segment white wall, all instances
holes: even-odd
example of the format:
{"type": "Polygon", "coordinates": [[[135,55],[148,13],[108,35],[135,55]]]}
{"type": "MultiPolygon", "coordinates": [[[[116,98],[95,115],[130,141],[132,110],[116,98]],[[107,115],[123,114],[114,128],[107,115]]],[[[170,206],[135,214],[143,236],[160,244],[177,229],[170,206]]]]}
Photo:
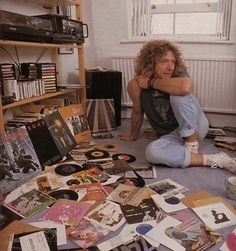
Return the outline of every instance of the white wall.
{"type": "MultiPolygon", "coordinates": [[[[142,43],[122,43],[120,42],[128,39],[128,28],[127,21],[129,13],[127,12],[126,7],[128,0],[86,0],[84,3],[84,20],[89,26],[89,37],[86,41],[85,46],[85,64],[88,69],[99,65],[103,67],[112,68],[111,54],[136,55],[142,46],[142,43]]],[[[236,1],[233,1],[232,12],[231,31],[230,44],[224,43],[213,44],[205,43],[191,43],[181,42],[180,46],[185,57],[201,57],[201,56],[213,58],[217,57],[221,58],[236,57],[236,1]]],[[[209,121],[212,126],[223,126],[227,125],[236,126],[236,116],[213,114],[207,114],[209,121]]],[[[125,109],[121,111],[123,117],[130,117],[130,112],[125,109]]]]}
{"type": "MultiPolygon", "coordinates": [[[[127,12],[126,7],[128,0],[86,0],[84,3],[84,21],[88,23],[90,36],[86,41],[85,48],[85,63],[88,68],[98,65],[106,67],[111,67],[111,54],[127,54],[136,55],[143,43],[129,44],[124,44],[120,42],[128,39],[128,31],[127,18],[129,13],[127,12]]],[[[211,57],[236,57],[236,1],[233,1],[232,12],[231,36],[230,40],[235,44],[217,44],[195,43],[181,43],[181,47],[185,57],[201,56],[201,55],[205,56],[209,55],[211,57]]]]}

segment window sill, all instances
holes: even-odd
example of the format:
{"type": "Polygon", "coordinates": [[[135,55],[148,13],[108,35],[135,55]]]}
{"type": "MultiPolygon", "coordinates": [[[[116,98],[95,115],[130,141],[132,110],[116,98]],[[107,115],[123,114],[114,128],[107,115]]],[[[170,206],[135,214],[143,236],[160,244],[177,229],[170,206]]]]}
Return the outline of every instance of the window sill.
{"type": "MultiPolygon", "coordinates": [[[[157,38],[159,39],[165,39],[170,40],[174,42],[186,44],[235,44],[235,42],[234,41],[226,40],[212,40],[194,39],[190,39],[178,38],[174,39],[162,38],[157,38]]],[[[148,38],[141,38],[133,39],[135,38],[125,40],[121,40],[120,43],[121,44],[141,44],[151,40],[155,40],[156,38],[150,37],[148,38]]]]}

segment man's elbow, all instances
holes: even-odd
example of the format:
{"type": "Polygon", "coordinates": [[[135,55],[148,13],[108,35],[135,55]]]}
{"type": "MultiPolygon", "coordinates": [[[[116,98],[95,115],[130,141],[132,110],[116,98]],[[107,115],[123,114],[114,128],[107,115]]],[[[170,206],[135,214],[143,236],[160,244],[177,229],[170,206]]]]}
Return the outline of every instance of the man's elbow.
{"type": "Polygon", "coordinates": [[[184,83],[182,86],[183,90],[182,88],[183,94],[184,95],[186,95],[192,92],[193,89],[192,80],[191,78],[185,78],[184,83]]]}

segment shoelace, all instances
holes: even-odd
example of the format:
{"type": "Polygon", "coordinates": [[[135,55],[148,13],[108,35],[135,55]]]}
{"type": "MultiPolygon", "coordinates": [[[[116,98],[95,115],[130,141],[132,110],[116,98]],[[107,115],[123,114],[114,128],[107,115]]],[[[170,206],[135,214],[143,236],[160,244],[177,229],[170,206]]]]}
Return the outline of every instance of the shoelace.
{"type": "Polygon", "coordinates": [[[216,162],[218,161],[213,161],[212,165],[211,163],[211,168],[218,168],[216,167],[221,168],[226,168],[229,163],[232,164],[234,164],[235,163],[236,165],[236,160],[233,158],[229,158],[225,156],[222,156],[220,160],[221,161],[216,162]]]}

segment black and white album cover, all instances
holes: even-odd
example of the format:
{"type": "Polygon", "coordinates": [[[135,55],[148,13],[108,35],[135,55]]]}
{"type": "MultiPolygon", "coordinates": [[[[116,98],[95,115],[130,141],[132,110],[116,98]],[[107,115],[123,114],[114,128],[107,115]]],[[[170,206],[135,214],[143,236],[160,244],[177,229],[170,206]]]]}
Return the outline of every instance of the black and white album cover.
{"type": "Polygon", "coordinates": [[[143,199],[141,203],[137,206],[127,205],[129,204],[123,205],[121,205],[121,209],[127,222],[130,224],[149,221],[154,220],[158,218],[160,214],[160,210],[159,209],[151,198],[146,198],[148,199],[143,199]]]}
{"type": "Polygon", "coordinates": [[[41,166],[25,126],[23,126],[0,134],[0,190],[2,194],[6,194],[23,184],[27,181],[38,175],[42,172],[41,166]]]}

